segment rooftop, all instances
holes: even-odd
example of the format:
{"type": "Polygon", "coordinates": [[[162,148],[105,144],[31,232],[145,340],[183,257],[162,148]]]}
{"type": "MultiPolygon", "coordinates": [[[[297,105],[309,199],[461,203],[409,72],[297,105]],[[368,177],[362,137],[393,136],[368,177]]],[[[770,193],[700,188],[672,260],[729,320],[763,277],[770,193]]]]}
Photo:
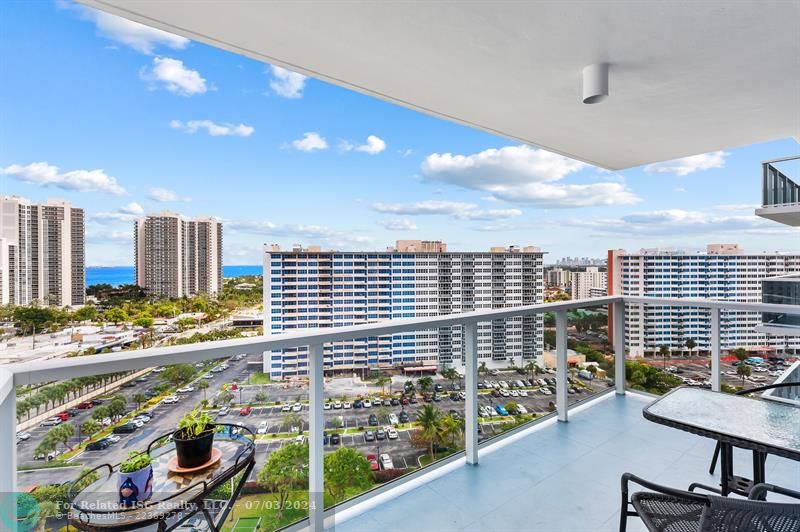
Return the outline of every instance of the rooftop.
{"type": "MultiPolygon", "coordinates": [[[[387,493],[365,504],[375,506],[357,515],[358,507],[339,512],[336,532],[347,532],[408,530],[408,515],[416,515],[423,529],[440,532],[530,530],[574,532],[618,529],[621,474],[628,471],[663,485],[686,489],[691,482],[719,485],[719,474],[709,475],[708,470],[714,447],[714,441],[646,421],[641,410],[653,397],[629,391],[625,396],[608,393],[574,408],[566,424],[550,418],[482,449],[478,466],[466,465],[464,459],[453,462],[413,482],[397,487],[402,494],[387,493]]],[[[771,456],[767,460],[766,480],[782,486],[800,490],[800,463],[771,456]]],[[[746,475],[752,474],[750,454],[736,452],[735,465],[746,475]]],[[[637,518],[629,518],[628,531],[646,530],[637,518]]]]}

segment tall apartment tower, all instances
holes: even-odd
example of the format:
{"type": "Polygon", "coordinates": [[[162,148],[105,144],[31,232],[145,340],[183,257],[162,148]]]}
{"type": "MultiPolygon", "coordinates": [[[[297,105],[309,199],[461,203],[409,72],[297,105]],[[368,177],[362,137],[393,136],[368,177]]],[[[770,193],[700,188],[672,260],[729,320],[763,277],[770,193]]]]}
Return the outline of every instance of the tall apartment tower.
{"type": "Polygon", "coordinates": [[[3,196],[0,200],[0,304],[11,305],[25,305],[35,302],[46,305],[65,306],[76,306],[85,304],[85,224],[84,209],[75,208],[63,200],[49,200],[43,204],[35,204],[24,198],[13,196],[3,196]]]}
{"type": "Polygon", "coordinates": [[[592,297],[593,289],[599,289],[605,292],[607,288],[607,272],[600,271],[598,267],[586,267],[584,271],[571,272],[571,289],[572,299],[584,299],[592,297]]]}
{"type": "MultiPolygon", "coordinates": [[[[448,252],[442,242],[406,242],[382,252],[354,252],[322,251],[317,246],[283,251],[278,246],[266,246],[264,258],[265,291],[264,296],[265,328],[267,334],[302,329],[346,326],[401,318],[428,317],[451,313],[543,303],[543,253],[537,248],[495,248],[490,252],[448,252]]],[[[326,371],[345,372],[394,367],[442,367],[463,365],[464,337],[460,326],[372,337],[324,344],[324,366],[326,371]]],[[[540,315],[478,323],[478,361],[490,367],[505,367],[513,360],[519,367],[543,353],[543,319],[540,315]]],[[[308,375],[308,351],[304,347],[264,353],[264,371],[276,380],[308,375]]]]}
{"type": "MultiPolygon", "coordinates": [[[[744,253],[737,245],[709,245],[705,253],[692,253],[663,249],[643,249],[636,253],[627,253],[623,250],[609,250],[608,261],[609,274],[608,295],[647,296],[666,298],[697,298],[754,303],[762,302],[762,279],[800,273],[800,255],[775,253],[763,254],[744,253]]],[[[707,309],[628,304],[625,313],[626,343],[632,357],[656,354],[662,344],[668,346],[674,353],[686,350],[686,340],[693,339],[701,352],[710,348],[710,315],[707,309]]],[[[770,334],[762,328],[762,313],[728,310],[721,310],[720,315],[721,330],[720,335],[721,348],[726,350],[743,347],[756,352],[783,354],[795,354],[800,351],[800,337],[796,336],[770,334]]],[[[614,330],[609,322],[609,332],[614,330]]]]}
{"type": "Polygon", "coordinates": [[[153,296],[175,298],[200,294],[216,295],[222,288],[222,248],[223,242],[222,223],[213,218],[199,218],[192,220],[175,213],[163,212],[156,215],[149,215],[134,221],[135,271],[135,282],[153,296]]]}

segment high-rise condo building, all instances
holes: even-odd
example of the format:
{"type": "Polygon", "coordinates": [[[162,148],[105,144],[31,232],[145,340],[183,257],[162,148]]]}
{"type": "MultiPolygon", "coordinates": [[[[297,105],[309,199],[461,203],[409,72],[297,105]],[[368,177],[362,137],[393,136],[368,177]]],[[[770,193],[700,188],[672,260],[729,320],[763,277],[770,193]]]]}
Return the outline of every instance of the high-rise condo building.
{"type": "Polygon", "coordinates": [[[136,220],[134,224],[135,268],[135,282],[153,296],[174,298],[199,294],[215,295],[222,290],[222,252],[223,240],[222,223],[213,218],[199,218],[192,220],[175,213],[163,212],[156,215],[150,215],[136,220]]]}
{"type": "MultiPolygon", "coordinates": [[[[724,245],[708,245],[706,253],[693,253],[661,249],[643,249],[636,253],[627,253],[623,250],[610,250],[608,256],[609,279],[608,295],[647,296],[666,298],[699,298],[756,303],[762,302],[762,279],[800,272],[800,254],[746,254],[735,244],[724,245]]],[[[705,351],[710,348],[710,316],[707,310],[654,305],[627,304],[626,311],[627,346],[631,356],[653,355],[664,344],[674,352],[688,351],[687,340],[694,340],[697,349],[705,351]]],[[[762,352],[766,355],[796,353],[800,347],[800,336],[773,335],[763,328],[761,313],[727,310],[720,312],[720,340],[722,350],[728,350],[743,347],[752,352],[762,352]]]]}
{"type": "Polygon", "coordinates": [[[607,287],[607,273],[601,270],[597,267],[586,267],[584,271],[575,271],[571,273],[571,289],[572,299],[583,299],[591,297],[592,288],[605,290],[607,287]]]}
{"type": "Polygon", "coordinates": [[[0,303],[8,305],[24,305],[36,302],[47,305],[66,306],[84,305],[85,301],[85,228],[84,209],[75,208],[63,200],[50,200],[43,204],[35,204],[24,198],[13,196],[3,196],[0,200],[0,303]]]}
{"type": "Polygon", "coordinates": [[[569,290],[572,279],[572,272],[569,270],[561,268],[551,268],[545,271],[546,281],[547,286],[551,288],[556,288],[560,290],[569,290]]]}
{"type": "MultiPolygon", "coordinates": [[[[355,252],[321,251],[319,247],[298,248],[283,252],[278,246],[266,246],[264,256],[265,293],[264,297],[265,331],[272,334],[299,329],[346,326],[401,318],[422,317],[476,310],[543,303],[543,253],[536,247],[492,248],[491,252],[447,252],[443,242],[400,242],[385,252],[355,252]]],[[[324,370],[331,372],[348,372],[376,368],[404,367],[409,368],[461,366],[463,362],[464,338],[460,326],[411,333],[371,337],[324,345],[324,370]]],[[[543,317],[538,316],[478,323],[478,362],[491,367],[506,366],[512,361],[520,367],[543,352],[543,317]]],[[[308,350],[304,347],[264,353],[264,371],[276,380],[307,375],[308,350]]]]}

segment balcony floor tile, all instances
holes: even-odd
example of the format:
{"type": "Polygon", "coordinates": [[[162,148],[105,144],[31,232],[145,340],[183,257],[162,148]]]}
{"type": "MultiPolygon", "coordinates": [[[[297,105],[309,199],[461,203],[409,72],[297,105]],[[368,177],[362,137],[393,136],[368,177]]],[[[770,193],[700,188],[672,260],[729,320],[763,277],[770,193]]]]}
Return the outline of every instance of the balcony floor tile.
{"type": "MultiPolygon", "coordinates": [[[[479,466],[464,465],[336,526],[336,532],[417,530],[421,532],[476,531],[488,532],[525,531],[562,532],[609,531],[619,529],[620,477],[625,470],[662,484],[684,489],[693,481],[717,486],[719,477],[707,474],[714,445],[713,441],[649,422],[643,418],[641,411],[650,399],[637,394],[624,396],[604,396],[578,413],[570,413],[570,423],[546,422],[518,439],[499,443],[482,454],[479,466]]],[[[767,464],[767,481],[800,490],[800,463],[769,456],[767,464]]],[[[735,453],[736,474],[748,475],[751,470],[750,454],[743,451],[735,453]]],[[[629,532],[645,530],[640,521],[631,517],[628,522],[629,532]]]]}

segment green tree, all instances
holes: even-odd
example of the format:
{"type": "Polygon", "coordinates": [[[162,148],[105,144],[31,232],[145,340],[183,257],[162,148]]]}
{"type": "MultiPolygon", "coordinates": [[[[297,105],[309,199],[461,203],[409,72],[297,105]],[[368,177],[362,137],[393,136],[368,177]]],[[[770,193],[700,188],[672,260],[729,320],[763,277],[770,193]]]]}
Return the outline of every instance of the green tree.
{"type": "Polygon", "coordinates": [[[190,380],[194,375],[194,368],[188,364],[175,364],[167,367],[161,374],[162,381],[163,380],[170,383],[174,386],[179,386],[190,380]]]}
{"type": "Polygon", "coordinates": [[[597,366],[593,364],[588,366],[587,365],[586,370],[593,376],[595,376],[597,373],[597,366]]]}
{"type": "Polygon", "coordinates": [[[748,353],[746,349],[741,347],[734,349],[733,353],[739,362],[742,362],[748,358],[748,353]]]}
{"type": "Polygon", "coordinates": [[[303,421],[302,417],[299,413],[295,412],[287,412],[282,415],[281,420],[281,425],[285,430],[289,430],[293,427],[297,427],[301,430],[303,421]]]}
{"type": "Polygon", "coordinates": [[[452,382],[450,384],[460,381],[460,375],[458,371],[454,368],[447,368],[441,372],[442,377],[452,382]]]}
{"type": "Polygon", "coordinates": [[[418,386],[423,393],[429,391],[433,385],[433,379],[429,376],[423,376],[425,377],[420,377],[417,381],[418,386]]]}
{"type": "Polygon", "coordinates": [[[135,393],[131,398],[131,399],[136,405],[137,410],[142,407],[140,406],[148,401],[147,396],[142,393],[135,393]]]}
{"type": "Polygon", "coordinates": [[[47,456],[51,452],[55,451],[57,440],[48,432],[42,439],[35,449],[33,454],[36,456],[47,456]]]}
{"type": "MultiPolygon", "coordinates": [[[[203,391],[203,400],[207,402],[207,396],[206,398],[207,391],[206,391],[209,387],[209,382],[205,379],[200,379],[197,383],[196,385],[198,389],[203,391]]],[[[255,398],[258,400],[258,397],[255,398]]]]}
{"type": "Polygon", "coordinates": [[[69,442],[70,438],[75,434],[75,426],[71,422],[67,422],[56,426],[51,429],[48,433],[52,433],[54,439],[68,448],[71,449],[69,442]]]}
{"type": "Polygon", "coordinates": [[[102,425],[94,419],[90,419],[81,424],[80,428],[82,433],[90,437],[102,429],[102,425]]]}
{"type": "Polygon", "coordinates": [[[380,406],[376,411],[376,415],[378,419],[382,422],[387,422],[390,414],[391,414],[391,412],[389,408],[385,406],[380,406]]]}
{"type": "Polygon", "coordinates": [[[330,424],[333,429],[338,429],[342,428],[343,424],[342,417],[340,416],[335,416],[330,420],[330,424]]]}
{"type": "Polygon", "coordinates": [[[441,411],[432,405],[426,404],[416,414],[416,420],[419,426],[419,437],[428,444],[431,460],[435,460],[434,445],[441,441],[441,429],[440,425],[441,411]]]}
{"type": "Polygon", "coordinates": [[[132,322],[134,326],[141,327],[147,329],[151,328],[154,324],[154,320],[151,316],[142,315],[132,322]]]}
{"type": "Polygon", "coordinates": [[[327,490],[336,504],[344,499],[348,489],[362,491],[368,488],[372,485],[370,464],[363,455],[354,449],[347,447],[341,447],[334,452],[324,456],[324,477],[327,490]]]}
{"type": "Polygon", "coordinates": [[[220,404],[227,404],[231,402],[234,398],[233,394],[227,390],[221,390],[217,396],[217,402],[220,404]]]}
{"type": "Polygon", "coordinates": [[[668,346],[663,344],[659,346],[659,353],[662,357],[664,362],[664,369],[666,369],[668,359],[670,358],[670,350],[668,346]]]}
{"type": "Polygon", "coordinates": [[[75,311],[74,316],[75,320],[81,322],[88,321],[92,321],[96,319],[97,315],[97,308],[93,305],[86,305],[75,311]]]}
{"type": "Polygon", "coordinates": [[[122,308],[118,307],[114,307],[107,310],[104,314],[105,319],[111,322],[116,325],[122,322],[126,322],[128,319],[128,315],[126,311],[122,308]]]}
{"type": "Polygon", "coordinates": [[[509,401],[505,406],[506,411],[511,415],[517,415],[519,412],[519,410],[517,402],[511,401],[509,401]]]}
{"type": "Polygon", "coordinates": [[[115,395],[112,399],[108,404],[108,409],[110,416],[114,419],[118,419],[124,414],[126,410],[127,400],[123,395],[115,395]]]}
{"type": "Polygon", "coordinates": [[[481,376],[485,376],[488,372],[489,371],[487,366],[485,362],[481,362],[477,369],[477,373],[481,376]]]}
{"type": "Polygon", "coordinates": [[[376,385],[380,386],[381,388],[381,393],[385,395],[385,387],[387,384],[391,384],[392,381],[390,377],[383,375],[382,375],[376,379],[376,385]]]}
{"type": "Polygon", "coordinates": [[[460,446],[465,433],[465,421],[459,417],[448,415],[442,417],[440,421],[440,433],[442,437],[450,440],[451,447],[460,446]]]}
{"type": "Polygon", "coordinates": [[[685,344],[689,351],[689,355],[691,358],[693,350],[696,346],[697,345],[695,340],[691,338],[690,338],[686,340],[685,344]]]}
{"type": "Polygon", "coordinates": [[[94,408],[92,412],[92,418],[96,420],[101,420],[105,418],[112,418],[108,405],[101,405],[94,408]]]}
{"type": "Polygon", "coordinates": [[[275,496],[278,510],[278,520],[282,519],[286,503],[292,491],[296,489],[303,489],[308,484],[308,446],[304,444],[290,443],[271,453],[264,466],[258,474],[258,481],[263,485],[275,496]]]}
{"type": "Polygon", "coordinates": [[[737,373],[741,378],[742,385],[744,385],[744,380],[752,375],[752,369],[748,364],[740,363],[737,367],[737,373]]]}

